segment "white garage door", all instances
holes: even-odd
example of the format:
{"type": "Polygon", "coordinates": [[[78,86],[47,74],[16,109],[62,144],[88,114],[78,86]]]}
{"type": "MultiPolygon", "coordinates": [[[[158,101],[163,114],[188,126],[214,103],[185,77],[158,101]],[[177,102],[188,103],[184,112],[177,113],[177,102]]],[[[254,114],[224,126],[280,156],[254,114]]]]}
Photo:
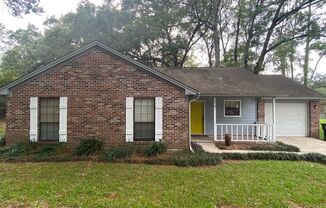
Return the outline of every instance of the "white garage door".
{"type": "MultiPolygon", "coordinates": [[[[307,103],[276,103],[276,135],[279,136],[307,136],[307,103]]],[[[271,124],[272,124],[272,103],[265,103],[265,122],[271,124]]]]}

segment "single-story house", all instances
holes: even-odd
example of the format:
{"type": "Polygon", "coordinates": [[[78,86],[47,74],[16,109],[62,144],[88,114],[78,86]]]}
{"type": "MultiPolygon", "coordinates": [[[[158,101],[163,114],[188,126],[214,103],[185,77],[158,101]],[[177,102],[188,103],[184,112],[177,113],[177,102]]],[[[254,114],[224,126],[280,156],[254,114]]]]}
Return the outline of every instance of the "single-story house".
{"type": "Polygon", "coordinates": [[[319,100],[323,98],[322,95],[290,79],[276,75],[256,75],[247,70],[238,68],[215,68],[181,69],[169,68],[155,69],[144,65],[126,56],[99,42],[94,42],[26,75],[0,88],[0,93],[7,96],[7,124],[6,137],[8,146],[20,141],[42,142],[62,142],[73,145],[78,144],[82,139],[94,137],[103,140],[106,145],[119,145],[127,143],[146,143],[150,141],[162,141],[167,143],[170,149],[185,149],[189,147],[192,135],[205,135],[212,138],[216,141],[222,140],[225,133],[231,133],[233,140],[242,141],[275,141],[276,136],[302,136],[319,137],[319,117],[320,109],[319,100]]]}

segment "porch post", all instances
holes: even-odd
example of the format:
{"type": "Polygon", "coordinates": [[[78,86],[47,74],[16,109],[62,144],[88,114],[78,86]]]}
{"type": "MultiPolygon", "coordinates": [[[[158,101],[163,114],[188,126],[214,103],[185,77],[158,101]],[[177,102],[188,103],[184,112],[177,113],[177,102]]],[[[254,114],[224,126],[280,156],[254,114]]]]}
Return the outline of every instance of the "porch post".
{"type": "Polygon", "coordinates": [[[216,97],[214,97],[214,102],[213,107],[214,111],[213,115],[214,113],[214,124],[213,122],[214,128],[214,141],[217,141],[217,125],[216,110],[216,97]]]}
{"type": "Polygon", "coordinates": [[[272,102],[272,114],[273,130],[273,141],[276,141],[276,99],[277,98],[273,97],[272,102]]]}

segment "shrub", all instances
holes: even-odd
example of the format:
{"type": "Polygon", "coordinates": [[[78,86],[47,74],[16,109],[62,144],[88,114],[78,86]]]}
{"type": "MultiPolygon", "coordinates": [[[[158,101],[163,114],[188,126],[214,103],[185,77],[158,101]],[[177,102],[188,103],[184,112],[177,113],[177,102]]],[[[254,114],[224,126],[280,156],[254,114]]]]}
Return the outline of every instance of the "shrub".
{"type": "Polygon", "coordinates": [[[221,157],[217,154],[205,153],[204,152],[195,154],[187,152],[181,152],[167,157],[159,158],[152,158],[144,162],[148,164],[163,165],[167,165],[186,166],[199,166],[216,165],[221,163],[222,161],[221,157]]]}
{"type": "Polygon", "coordinates": [[[196,151],[196,153],[199,152],[203,152],[202,146],[195,142],[191,142],[191,146],[195,153],[196,151]]]}
{"type": "Polygon", "coordinates": [[[2,149],[2,151],[0,153],[1,156],[6,157],[13,157],[22,155],[26,155],[31,152],[32,146],[30,143],[24,142],[19,142],[21,143],[17,143],[12,146],[8,148],[2,149]]]}
{"type": "Polygon", "coordinates": [[[220,155],[207,153],[199,153],[193,154],[189,153],[187,154],[178,154],[172,157],[171,156],[171,160],[175,165],[180,166],[196,166],[215,165],[220,164],[222,161],[222,157],[221,159],[220,155]]]}
{"type": "Polygon", "coordinates": [[[324,164],[326,165],[326,156],[321,154],[315,153],[309,153],[302,155],[304,156],[306,161],[315,162],[319,163],[324,164]]]}
{"type": "Polygon", "coordinates": [[[82,140],[79,145],[76,149],[76,154],[79,156],[86,156],[93,155],[100,152],[102,149],[103,145],[103,141],[94,138],[90,139],[82,140]]]}
{"type": "Polygon", "coordinates": [[[130,146],[118,146],[120,147],[115,147],[108,149],[105,153],[105,159],[109,161],[113,161],[124,158],[130,157],[133,153],[134,152],[132,147],[130,146]]]}
{"type": "Polygon", "coordinates": [[[251,147],[250,150],[254,150],[271,151],[279,151],[296,152],[300,152],[300,149],[298,147],[291,145],[282,143],[282,142],[277,141],[276,143],[272,144],[258,144],[251,147]]]}
{"type": "Polygon", "coordinates": [[[146,148],[145,149],[144,154],[145,152],[145,155],[150,157],[151,156],[155,156],[159,154],[161,154],[167,151],[167,145],[164,143],[160,142],[156,143],[157,142],[151,144],[151,145],[146,148]]]}
{"type": "Polygon", "coordinates": [[[228,160],[300,160],[300,155],[292,153],[277,153],[268,152],[264,153],[221,153],[222,158],[228,160]]]}
{"type": "Polygon", "coordinates": [[[323,164],[326,164],[326,156],[321,154],[315,153],[300,154],[290,153],[279,153],[268,152],[264,153],[222,153],[220,154],[222,158],[222,159],[227,160],[281,160],[298,161],[302,161],[315,162],[323,164]]]}
{"type": "Polygon", "coordinates": [[[6,138],[4,137],[0,137],[0,146],[5,146],[6,142],[6,138]]]}
{"type": "Polygon", "coordinates": [[[62,144],[41,144],[37,146],[35,151],[32,152],[34,160],[35,159],[41,159],[45,157],[48,157],[56,155],[64,149],[64,145],[62,144]]]}

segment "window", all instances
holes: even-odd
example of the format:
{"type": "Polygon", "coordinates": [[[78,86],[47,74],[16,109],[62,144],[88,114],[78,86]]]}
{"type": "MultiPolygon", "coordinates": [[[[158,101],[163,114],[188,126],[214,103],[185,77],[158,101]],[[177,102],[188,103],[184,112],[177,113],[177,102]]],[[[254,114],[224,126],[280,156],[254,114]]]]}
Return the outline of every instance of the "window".
{"type": "Polygon", "coordinates": [[[225,100],[224,103],[224,116],[227,117],[240,117],[241,115],[241,101],[239,100],[225,100]]]}
{"type": "Polygon", "coordinates": [[[39,117],[40,123],[40,140],[53,141],[58,141],[59,139],[59,98],[40,98],[40,113],[39,117]]]}
{"type": "Polygon", "coordinates": [[[154,99],[135,99],[134,104],[134,110],[135,108],[134,115],[134,135],[135,141],[150,141],[154,140],[155,132],[154,111],[154,107],[155,103],[154,99]]]}

